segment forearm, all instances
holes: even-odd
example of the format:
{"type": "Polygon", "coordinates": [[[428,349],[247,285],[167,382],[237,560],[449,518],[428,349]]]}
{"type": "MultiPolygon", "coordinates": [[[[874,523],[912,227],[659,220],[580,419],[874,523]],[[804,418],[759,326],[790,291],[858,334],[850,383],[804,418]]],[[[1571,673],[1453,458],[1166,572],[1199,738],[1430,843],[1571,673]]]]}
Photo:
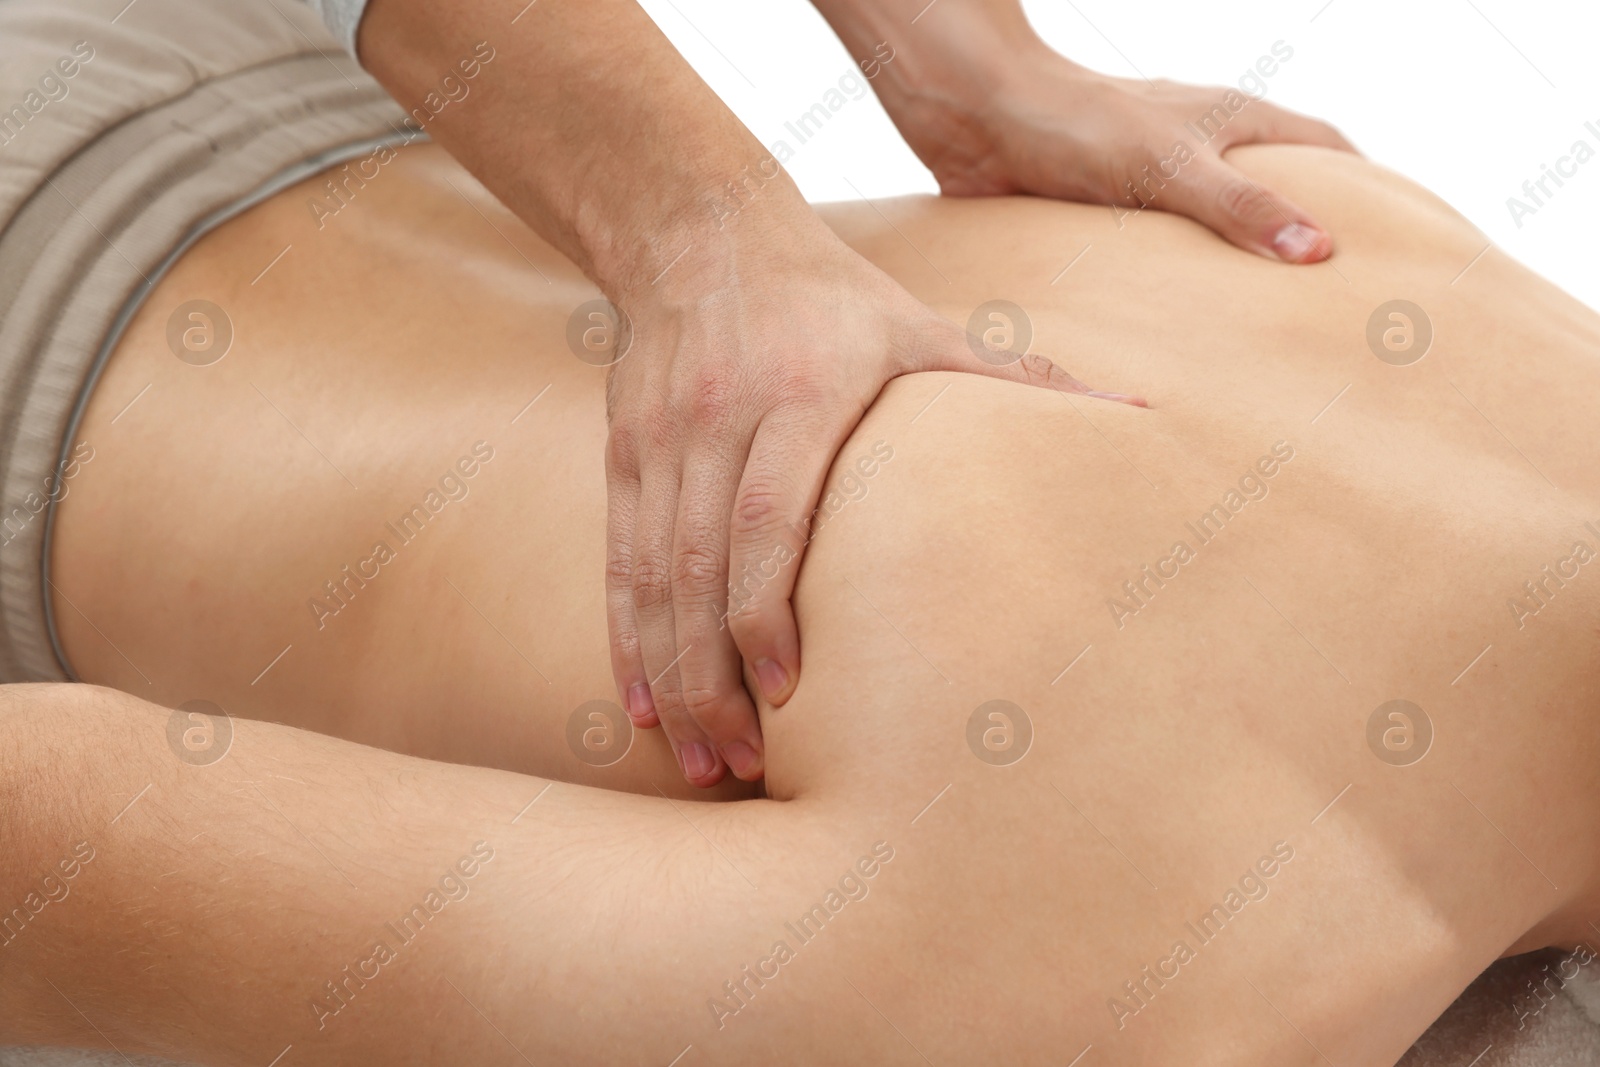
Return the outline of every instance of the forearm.
{"type": "Polygon", "coordinates": [[[508,207],[576,263],[614,299],[649,289],[668,269],[706,267],[727,258],[716,253],[731,240],[730,190],[752,189],[796,219],[809,214],[797,189],[757,141],[698,77],[634,0],[548,0],[525,6],[526,0],[373,0],[360,32],[363,63],[406,107],[446,99],[439,90],[445,74],[464,84],[455,65],[483,45],[494,54],[459,101],[412,114],[508,207]]]}
{"type": "MultiPolygon", "coordinates": [[[[602,998],[607,981],[631,979],[625,962],[596,958],[575,932],[598,924],[620,935],[635,923],[688,940],[681,894],[645,894],[619,872],[616,858],[693,832],[666,802],[559,785],[528,809],[545,784],[525,777],[406,758],[275,725],[235,720],[231,749],[210,766],[183,761],[168,745],[168,711],[110,691],[64,686],[0,688],[0,843],[0,902],[11,922],[0,942],[0,1045],[36,1043],[104,1047],[217,1066],[266,1064],[291,1044],[298,1063],[520,1062],[484,1016],[532,1056],[566,1055],[594,1038],[572,1019],[573,998],[602,998]]],[[[641,1040],[666,1024],[643,1011],[628,1035],[641,1040]]]]}
{"type": "Polygon", "coordinates": [[[812,0],[814,4],[873,83],[884,105],[899,125],[904,109],[935,104],[970,109],[994,95],[1002,86],[1009,70],[1037,53],[1050,51],[1030,26],[1018,0],[882,0],[812,0]]]}
{"type": "MultiPolygon", "coordinates": [[[[413,994],[418,968],[374,980],[379,987],[345,1012],[319,1017],[314,1001],[340,1007],[323,983],[342,979],[345,967],[371,955],[372,941],[479,841],[504,846],[504,828],[486,817],[505,776],[450,774],[432,779],[428,765],[280,727],[239,721],[228,754],[210,766],[181,761],[167,745],[167,712],[119,694],[74,686],[12,690],[0,730],[0,756],[8,774],[3,822],[9,853],[0,880],[0,904],[14,917],[0,954],[0,1042],[105,1046],[207,1063],[269,1062],[287,1045],[318,1045],[334,1063],[352,1039],[373,1040],[373,1021],[413,994]],[[86,847],[93,855],[72,877],[43,878],[61,858],[86,847]],[[451,781],[465,793],[453,806],[441,804],[440,787],[451,781]],[[50,900],[35,914],[27,906],[32,893],[50,900]]],[[[447,971],[460,929],[506,895],[493,859],[462,883],[477,891],[442,912],[409,953],[447,971]]]]}

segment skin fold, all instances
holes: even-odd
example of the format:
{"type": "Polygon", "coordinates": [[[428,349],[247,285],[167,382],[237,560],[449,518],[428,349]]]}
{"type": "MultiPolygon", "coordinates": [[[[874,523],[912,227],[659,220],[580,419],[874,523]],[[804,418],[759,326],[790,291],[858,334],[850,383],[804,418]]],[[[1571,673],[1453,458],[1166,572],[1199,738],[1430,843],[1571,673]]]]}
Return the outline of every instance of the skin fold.
{"type": "Polygon", "coordinates": [[[435,148],[408,147],[318,229],[315,180],[281,195],[203,239],[159,284],[107,368],[80,433],[93,449],[61,503],[51,572],[65,650],[88,687],[10,687],[0,735],[8,864],[0,904],[18,899],[81,840],[96,856],[0,955],[0,1039],[97,1045],[223,1064],[372,1062],[936,1062],[1097,1063],[1388,1064],[1497,956],[1596,936],[1595,580],[1572,546],[1600,550],[1600,450],[1592,443],[1600,322],[1499,253],[1435,197],[1350,155],[1312,148],[1241,148],[1228,161],[1301,203],[1341,235],[1328,264],[1294,270],[1238,251],[1186,219],[1033,200],[904,200],[822,209],[846,243],[958,325],[997,298],[1025,308],[1036,350],[1098,385],[1148,397],[1148,410],[953,373],[898,377],[879,395],[829,473],[833,497],[795,586],[806,671],[781,711],[762,705],[767,797],[689,790],[658,731],[638,732],[618,763],[592,767],[567,740],[585,702],[612,699],[604,606],[604,373],[568,349],[568,319],[596,291],[435,148]],[[480,442],[494,455],[332,615],[324,588],[480,442]],[[204,767],[174,756],[166,707],[206,699],[235,716],[228,754],[204,767]],[[167,319],[194,298],[222,307],[235,333],[227,355],[204,368],[173,358],[167,319]],[[1434,333],[1427,355],[1403,367],[1376,357],[1367,337],[1374,310],[1397,298],[1423,307],[1434,333]],[[1405,766],[1368,739],[1373,712],[1392,699],[1414,702],[1433,729],[1426,756],[1405,766]],[[384,931],[482,841],[495,854],[411,943],[384,931]],[[324,985],[372,954],[375,938],[397,943],[375,977],[335,998],[324,985]],[[1003,722],[974,714],[997,699],[1022,709],[1003,722]],[[790,928],[820,902],[820,930],[790,928]]]}

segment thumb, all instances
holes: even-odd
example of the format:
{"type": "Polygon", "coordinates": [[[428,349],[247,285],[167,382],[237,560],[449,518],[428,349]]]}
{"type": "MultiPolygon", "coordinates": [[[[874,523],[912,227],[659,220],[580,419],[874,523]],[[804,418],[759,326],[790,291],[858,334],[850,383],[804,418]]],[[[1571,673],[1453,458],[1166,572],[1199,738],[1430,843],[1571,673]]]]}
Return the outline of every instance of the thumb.
{"type": "Polygon", "coordinates": [[[1083,382],[1045,356],[1031,351],[1032,327],[1026,311],[1010,301],[994,300],[981,305],[971,316],[967,332],[942,319],[935,330],[912,349],[909,361],[911,371],[950,371],[972,373],[991,378],[1146,407],[1145,399],[1120,393],[1101,391],[1083,382]]]}
{"type": "Polygon", "coordinates": [[[1288,263],[1307,264],[1320,262],[1333,253],[1333,239],[1297,205],[1260,185],[1217,156],[1202,155],[1191,164],[1190,173],[1183,175],[1171,190],[1166,201],[1155,206],[1193,218],[1237,246],[1251,252],[1288,263]]]}

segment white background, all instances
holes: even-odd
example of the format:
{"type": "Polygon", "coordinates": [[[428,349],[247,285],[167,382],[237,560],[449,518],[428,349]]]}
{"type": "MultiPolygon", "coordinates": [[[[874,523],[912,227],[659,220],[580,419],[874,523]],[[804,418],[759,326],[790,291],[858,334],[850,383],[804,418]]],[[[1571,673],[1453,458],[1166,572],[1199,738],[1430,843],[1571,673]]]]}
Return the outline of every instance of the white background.
{"type": "MultiPolygon", "coordinates": [[[[1035,29],[1058,50],[1079,63],[1113,75],[1230,85],[1280,38],[1295,52],[1270,81],[1268,100],[1330,121],[1370,157],[1421,182],[1454,205],[1503,250],[1600,310],[1600,133],[1585,130],[1585,122],[1600,123],[1600,3],[1572,0],[1539,5],[1511,0],[1241,0],[1215,4],[1167,0],[1024,0],[1035,29]],[[1598,155],[1517,227],[1505,202],[1582,138],[1598,155]]],[[[807,0],[643,0],[643,5],[696,69],[766,146],[784,138],[796,151],[786,165],[809,199],[820,201],[937,191],[933,179],[902,141],[872,94],[850,102],[802,146],[783,130],[853,68],[851,58],[807,0]]],[[[939,0],[921,19],[939,18],[938,6],[968,0],[939,0]]],[[[906,41],[892,45],[910,47],[918,27],[908,25],[906,41]]]]}

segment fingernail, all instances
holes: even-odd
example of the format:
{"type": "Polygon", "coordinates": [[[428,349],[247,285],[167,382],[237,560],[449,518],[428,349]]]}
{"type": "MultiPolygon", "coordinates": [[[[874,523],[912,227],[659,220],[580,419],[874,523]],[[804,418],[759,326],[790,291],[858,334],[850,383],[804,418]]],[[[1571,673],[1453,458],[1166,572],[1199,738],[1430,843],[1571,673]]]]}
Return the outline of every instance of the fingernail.
{"type": "Polygon", "coordinates": [[[683,746],[680,750],[680,763],[686,777],[691,780],[703,777],[711,772],[715,765],[711,751],[705,744],[691,743],[683,746]]]}
{"type": "Polygon", "coordinates": [[[1297,263],[1306,262],[1327,238],[1327,234],[1314,226],[1298,223],[1289,223],[1279,230],[1273,240],[1273,247],[1278,256],[1286,262],[1297,263]]]}
{"type": "Polygon", "coordinates": [[[754,749],[745,742],[736,740],[722,746],[722,754],[735,776],[744,779],[754,774],[758,768],[759,758],[754,749]]]}
{"type": "Polygon", "coordinates": [[[638,719],[646,717],[654,710],[652,697],[648,686],[638,682],[628,690],[628,711],[631,717],[638,719]]]}
{"type": "Polygon", "coordinates": [[[1146,398],[1130,395],[1110,392],[1096,391],[1088,391],[1085,395],[1092,397],[1144,408],[1149,406],[1146,398]]]}
{"type": "Polygon", "coordinates": [[[755,663],[755,672],[766,700],[772,701],[782,694],[788,683],[788,674],[782,665],[771,659],[761,659],[755,663]]]}

